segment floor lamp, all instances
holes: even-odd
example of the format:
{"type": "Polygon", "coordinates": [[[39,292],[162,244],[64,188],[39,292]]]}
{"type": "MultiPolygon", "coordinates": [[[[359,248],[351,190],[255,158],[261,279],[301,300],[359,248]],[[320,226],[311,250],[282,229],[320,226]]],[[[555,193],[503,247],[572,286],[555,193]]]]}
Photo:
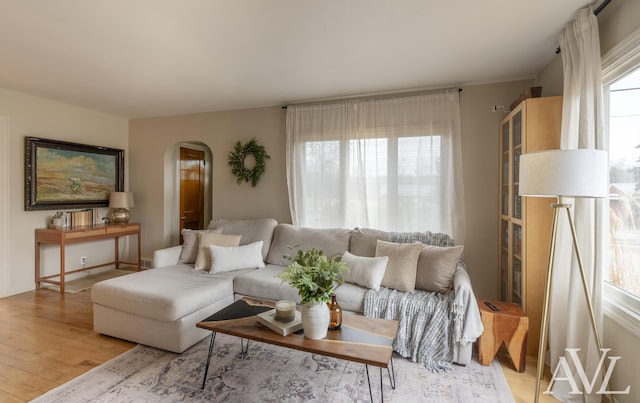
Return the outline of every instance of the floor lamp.
{"type": "Polygon", "coordinates": [[[570,150],[553,150],[523,154],[520,158],[519,195],[536,197],[557,197],[559,202],[550,205],[554,209],[547,274],[544,297],[538,356],[535,395],[535,402],[538,402],[544,365],[544,359],[548,335],[549,315],[556,243],[559,216],[562,209],[566,211],[571,231],[573,242],[573,247],[577,258],[591,323],[599,351],[601,355],[602,344],[597,327],[590,293],[585,274],[575,229],[574,221],[570,211],[571,204],[562,203],[562,197],[603,198],[608,197],[608,170],[607,153],[601,150],[587,149],[574,149],[570,150]]]}

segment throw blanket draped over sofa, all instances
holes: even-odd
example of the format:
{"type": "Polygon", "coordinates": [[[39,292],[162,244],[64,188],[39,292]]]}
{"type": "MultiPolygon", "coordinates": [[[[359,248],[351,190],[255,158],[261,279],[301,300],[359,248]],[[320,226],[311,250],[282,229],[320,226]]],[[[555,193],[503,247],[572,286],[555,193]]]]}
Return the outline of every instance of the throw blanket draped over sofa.
{"type": "Polygon", "coordinates": [[[399,333],[393,348],[400,354],[435,370],[446,368],[451,361],[464,365],[470,361],[472,344],[483,331],[478,309],[468,275],[460,257],[463,246],[454,246],[453,240],[445,234],[423,233],[395,233],[366,228],[344,229],[299,228],[270,219],[249,220],[213,220],[206,230],[183,230],[184,245],[155,251],[153,269],[99,282],[91,289],[94,312],[94,328],[97,332],[180,353],[208,335],[207,331],[195,327],[196,323],[243,296],[269,300],[289,299],[300,302],[297,291],[274,277],[290,263],[284,256],[291,255],[291,246],[304,250],[316,248],[330,257],[340,256],[351,270],[345,274],[345,283],[336,288],[336,296],[346,314],[360,314],[399,320],[399,333]]]}

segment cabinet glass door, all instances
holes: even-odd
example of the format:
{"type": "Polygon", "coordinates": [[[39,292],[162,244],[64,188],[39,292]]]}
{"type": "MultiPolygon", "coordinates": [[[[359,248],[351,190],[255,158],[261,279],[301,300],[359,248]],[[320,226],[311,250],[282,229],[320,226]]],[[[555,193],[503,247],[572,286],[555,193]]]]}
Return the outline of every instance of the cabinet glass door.
{"type": "Polygon", "coordinates": [[[522,219],[521,202],[521,198],[518,194],[519,190],[519,167],[520,157],[522,153],[522,112],[517,112],[513,118],[513,148],[512,153],[513,159],[512,163],[513,177],[513,217],[517,219],[522,219]]]}
{"type": "Polygon", "coordinates": [[[501,141],[502,145],[501,152],[502,152],[501,157],[501,212],[502,215],[509,215],[509,164],[510,160],[509,151],[509,122],[505,122],[501,128],[501,141]]]}
{"type": "Polygon", "coordinates": [[[502,219],[500,227],[500,238],[501,242],[500,249],[500,266],[499,270],[500,286],[500,300],[507,301],[509,297],[509,220],[502,219]]]}
{"type": "Polygon", "coordinates": [[[522,303],[522,229],[521,225],[513,224],[512,236],[513,234],[512,243],[513,241],[512,251],[512,262],[511,295],[511,302],[521,305],[522,303]]]}

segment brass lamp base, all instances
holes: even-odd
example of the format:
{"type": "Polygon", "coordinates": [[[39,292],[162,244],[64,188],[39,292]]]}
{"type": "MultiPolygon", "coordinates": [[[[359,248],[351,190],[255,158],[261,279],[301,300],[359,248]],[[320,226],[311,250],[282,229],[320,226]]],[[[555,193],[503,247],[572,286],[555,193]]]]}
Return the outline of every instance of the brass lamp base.
{"type": "Polygon", "coordinates": [[[127,223],[129,222],[131,217],[130,213],[127,209],[123,208],[117,208],[113,211],[112,215],[112,219],[114,223],[120,224],[127,223]]]}

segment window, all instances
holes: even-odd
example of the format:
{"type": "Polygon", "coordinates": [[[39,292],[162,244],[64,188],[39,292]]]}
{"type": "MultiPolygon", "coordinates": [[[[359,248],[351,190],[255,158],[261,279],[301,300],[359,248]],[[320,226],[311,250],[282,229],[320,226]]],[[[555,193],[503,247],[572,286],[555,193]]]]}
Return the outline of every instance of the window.
{"type": "Polygon", "coordinates": [[[610,171],[610,207],[608,235],[609,269],[605,276],[605,284],[604,313],[625,328],[640,338],[640,29],[623,41],[604,56],[602,65],[603,69],[604,97],[607,113],[607,128],[610,171]]]}
{"type": "Polygon", "coordinates": [[[424,225],[430,225],[429,230],[441,231],[437,226],[441,200],[440,167],[440,135],[410,137],[353,139],[344,142],[334,141],[311,141],[304,143],[303,184],[314,184],[305,188],[303,199],[305,226],[318,227],[353,227],[366,225],[377,229],[412,230],[424,230],[424,225]],[[348,206],[342,210],[341,205],[348,206]]]}
{"type": "Polygon", "coordinates": [[[632,294],[640,296],[640,67],[628,75],[616,81],[609,86],[609,148],[610,170],[610,219],[609,244],[610,258],[608,282],[632,294]]]}
{"type": "Polygon", "coordinates": [[[325,104],[294,105],[287,108],[287,168],[292,220],[295,225],[323,228],[338,227],[348,228],[367,227],[392,231],[430,231],[447,233],[459,243],[464,242],[464,214],[461,175],[459,110],[458,89],[442,92],[380,99],[339,101],[325,104]]]}

